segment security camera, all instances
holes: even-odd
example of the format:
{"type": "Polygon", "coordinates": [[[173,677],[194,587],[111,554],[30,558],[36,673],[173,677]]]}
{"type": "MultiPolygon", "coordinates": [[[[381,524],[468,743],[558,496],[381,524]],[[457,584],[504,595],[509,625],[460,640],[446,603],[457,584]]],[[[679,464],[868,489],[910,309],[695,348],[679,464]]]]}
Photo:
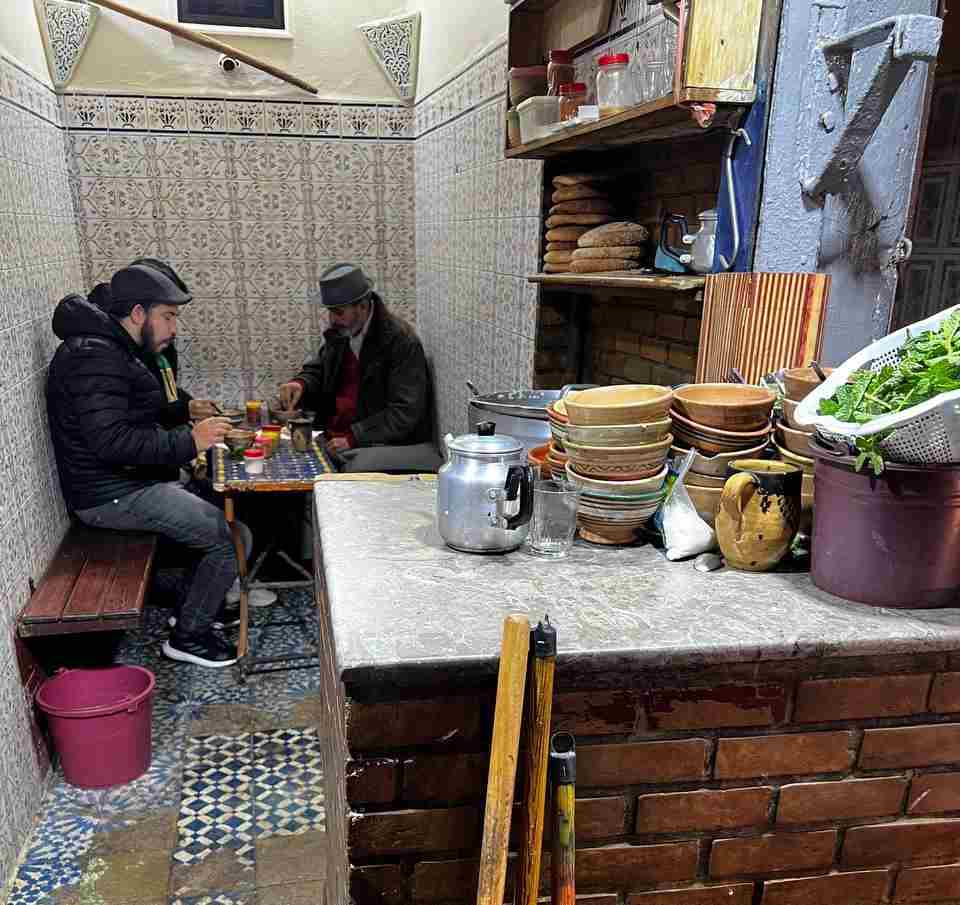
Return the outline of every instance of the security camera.
{"type": "Polygon", "coordinates": [[[228,73],[233,72],[239,68],[240,63],[236,58],[221,54],[218,60],[219,68],[223,71],[228,73]]]}

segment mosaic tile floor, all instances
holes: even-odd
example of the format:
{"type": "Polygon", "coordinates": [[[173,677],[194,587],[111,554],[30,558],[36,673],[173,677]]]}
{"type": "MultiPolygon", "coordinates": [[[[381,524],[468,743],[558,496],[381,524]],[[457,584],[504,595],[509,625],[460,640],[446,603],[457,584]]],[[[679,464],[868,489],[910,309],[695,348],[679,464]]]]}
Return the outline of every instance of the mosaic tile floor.
{"type": "MultiPolygon", "coordinates": [[[[316,668],[252,676],[241,686],[234,669],[208,670],[163,659],[158,649],[165,636],[168,610],[148,609],[143,632],[126,636],[116,661],[143,665],[157,675],[153,715],[153,759],[148,773],[130,784],[102,791],[72,788],[58,774],[14,882],[8,905],[304,905],[322,905],[325,864],[324,814],[320,746],[315,730],[320,678],[316,668]]],[[[305,619],[310,642],[316,642],[315,610],[309,591],[286,591],[281,598],[285,614],[274,608],[252,612],[251,642],[256,652],[281,655],[302,644],[290,629],[265,627],[265,621],[297,615],[305,619]]]]}

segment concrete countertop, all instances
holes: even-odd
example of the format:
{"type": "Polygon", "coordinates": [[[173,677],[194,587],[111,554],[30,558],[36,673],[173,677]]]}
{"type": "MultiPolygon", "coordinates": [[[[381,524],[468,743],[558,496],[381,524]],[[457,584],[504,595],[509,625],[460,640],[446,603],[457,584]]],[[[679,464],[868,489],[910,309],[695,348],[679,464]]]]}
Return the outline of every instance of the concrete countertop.
{"type": "Polygon", "coordinates": [[[504,615],[513,612],[528,613],[533,624],[547,612],[558,630],[558,665],[615,671],[830,656],[860,656],[960,650],[960,609],[896,611],[869,607],[842,600],[815,589],[808,574],[750,574],[727,569],[703,575],[688,562],[672,563],[653,547],[603,548],[578,542],[569,559],[545,560],[520,551],[505,555],[471,555],[445,547],[435,527],[435,483],[410,481],[401,483],[331,482],[315,486],[315,504],[326,588],[325,619],[334,642],[340,678],[357,684],[475,678],[494,675],[504,615]]]}

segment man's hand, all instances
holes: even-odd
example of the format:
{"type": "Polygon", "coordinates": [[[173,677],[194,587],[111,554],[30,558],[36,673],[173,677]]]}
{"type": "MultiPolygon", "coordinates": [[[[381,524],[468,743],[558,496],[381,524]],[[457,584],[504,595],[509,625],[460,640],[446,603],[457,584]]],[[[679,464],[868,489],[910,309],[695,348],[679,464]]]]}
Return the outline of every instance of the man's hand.
{"type": "Polygon", "coordinates": [[[291,381],[280,385],[278,392],[279,399],[284,410],[289,411],[295,409],[303,394],[303,385],[298,381],[291,381]]]}
{"type": "Polygon", "coordinates": [[[348,438],[343,436],[333,436],[328,440],[327,445],[328,450],[332,453],[339,453],[352,448],[351,444],[348,438]]]}
{"type": "Polygon", "coordinates": [[[192,399],[189,403],[189,414],[191,419],[196,420],[200,420],[218,415],[220,411],[218,407],[213,401],[207,400],[192,399]]]}
{"type": "Polygon", "coordinates": [[[204,453],[212,446],[223,441],[225,434],[231,429],[232,425],[228,419],[220,417],[211,417],[197,423],[192,430],[192,433],[198,454],[204,453]]]}

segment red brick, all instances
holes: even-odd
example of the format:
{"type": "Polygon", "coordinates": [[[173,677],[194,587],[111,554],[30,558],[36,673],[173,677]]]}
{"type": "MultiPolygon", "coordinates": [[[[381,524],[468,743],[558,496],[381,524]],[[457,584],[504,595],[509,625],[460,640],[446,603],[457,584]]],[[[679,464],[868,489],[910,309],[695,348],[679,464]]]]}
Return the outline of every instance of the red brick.
{"type": "Polygon", "coordinates": [[[960,724],[948,724],[871,730],[865,732],[860,758],[860,766],[865,769],[885,769],[959,763],[960,759],[960,724]]]}
{"type": "Polygon", "coordinates": [[[661,363],[666,363],[668,359],[668,346],[664,343],[653,339],[643,338],[641,345],[641,354],[644,358],[661,363]]]}
{"type": "Polygon", "coordinates": [[[480,815],[477,809],[472,807],[423,810],[410,810],[352,815],[349,826],[349,846],[352,856],[384,856],[399,853],[441,851],[468,848],[478,843],[480,836],[480,815]]]}
{"type": "Polygon", "coordinates": [[[761,905],[879,905],[883,899],[888,885],[889,875],[887,871],[869,871],[867,872],[841,873],[818,877],[766,881],[761,905]]]}
{"type": "Polygon", "coordinates": [[[626,905],[752,905],[753,884],[728,885],[668,890],[634,894],[627,897],[626,905]]]}
{"type": "MultiPolygon", "coordinates": [[[[580,798],[576,800],[575,823],[577,841],[595,841],[623,835],[625,831],[625,800],[621,796],[599,798],[580,798]]],[[[511,824],[511,849],[519,846],[522,830],[522,822],[520,814],[521,805],[517,802],[511,824]]],[[[551,839],[551,823],[549,819],[545,821],[543,839],[547,848],[551,839]]]]}
{"type": "Polygon", "coordinates": [[[950,773],[926,774],[916,776],[912,782],[907,804],[907,815],[913,816],[960,811],[960,773],[950,773]]]}
{"type": "Polygon", "coordinates": [[[938,674],[934,680],[931,693],[930,706],[931,711],[939,713],[955,713],[960,712],[960,672],[938,674]]]}
{"type": "Polygon", "coordinates": [[[841,860],[844,866],[859,867],[883,866],[900,862],[918,864],[955,861],[960,860],[960,819],[926,819],[851,828],[846,831],[841,860]]]}
{"type": "Polygon", "coordinates": [[[709,744],[705,739],[601,745],[577,746],[577,781],[580,788],[595,788],[625,786],[650,783],[661,783],[704,779],[706,775],[709,744]]]}
{"type": "Polygon", "coordinates": [[[680,316],[671,314],[662,314],[657,318],[656,325],[656,334],[660,337],[675,340],[682,340],[684,333],[684,318],[680,316]]]}
{"type": "Polygon", "coordinates": [[[652,336],[656,328],[656,315],[652,312],[642,309],[631,311],[630,318],[630,325],[633,330],[643,335],[652,336]]]}
{"type": "Polygon", "coordinates": [[[708,728],[765,726],[784,721],[786,711],[786,690],[781,684],[741,685],[730,684],[706,688],[693,688],[678,690],[656,690],[649,693],[647,701],[647,727],[652,730],[678,730],[708,728]]]}
{"type": "Polygon", "coordinates": [[[859,818],[893,816],[900,813],[906,781],[897,778],[859,780],[851,779],[836,782],[808,783],[788,785],[781,788],[777,816],[778,824],[807,824],[859,818]]]}
{"type": "Polygon", "coordinates": [[[931,679],[931,675],[891,675],[875,677],[826,679],[801,682],[798,688],[794,720],[798,722],[826,722],[839,720],[876,718],[914,715],[926,712],[926,702],[931,679]]]}
{"type": "MultiPolygon", "coordinates": [[[[412,888],[412,901],[418,905],[433,905],[433,903],[475,903],[480,861],[474,859],[464,860],[430,861],[420,862],[415,865],[411,884],[412,888]]],[[[508,901],[513,900],[513,881],[514,859],[510,858],[508,864],[505,896],[508,901]]]]}
{"type": "Polygon", "coordinates": [[[347,800],[353,804],[390,803],[396,798],[397,762],[391,759],[378,759],[376,760],[352,761],[348,763],[346,776],[347,800]]]}
{"type": "Polygon", "coordinates": [[[485,714],[489,708],[491,699],[470,696],[369,704],[349,700],[347,707],[347,739],[351,751],[374,751],[416,745],[461,743],[482,740],[485,714]]]}
{"type": "Polygon", "coordinates": [[[833,861],[836,832],[832,830],[806,833],[770,834],[758,837],[715,840],[712,847],[710,862],[710,876],[719,879],[764,875],[792,871],[810,871],[829,868],[833,861]]]}
{"type": "Polygon", "coordinates": [[[849,767],[853,756],[851,751],[852,735],[848,732],[820,732],[720,740],[715,769],[716,779],[727,779],[785,775],[802,775],[846,771],[849,767]]]}
{"type": "Polygon", "coordinates": [[[638,691],[610,691],[568,692],[555,695],[553,710],[553,731],[564,730],[581,736],[629,733],[636,731],[640,713],[641,701],[638,691]]]}
{"type": "Polygon", "coordinates": [[[906,869],[901,871],[898,877],[894,899],[895,905],[952,905],[960,901],[960,863],[951,865],[906,869]]]}
{"type": "Polygon", "coordinates": [[[488,770],[488,756],[481,754],[464,754],[460,755],[423,755],[404,760],[401,799],[406,802],[453,802],[483,798],[488,770]]]}
{"type": "Polygon", "coordinates": [[[651,378],[651,367],[649,363],[642,359],[636,358],[631,358],[624,363],[622,374],[628,379],[640,383],[649,383],[651,378]]]}
{"type": "Polygon", "coordinates": [[[617,334],[615,345],[616,351],[625,355],[638,355],[640,352],[641,339],[638,334],[624,331],[617,334]]]}
{"type": "Polygon", "coordinates": [[[636,833],[678,833],[741,828],[766,824],[772,789],[767,787],[727,790],[705,790],[640,796],[637,800],[636,833]]]}
{"type": "Polygon", "coordinates": [[[697,318],[689,318],[685,321],[684,336],[684,340],[691,343],[698,343],[700,338],[701,328],[701,320],[697,318]]]}
{"type": "Polygon", "coordinates": [[[404,902],[403,887],[403,877],[400,865],[390,864],[386,865],[374,865],[350,868],[350,889],[351,901],[357,905],[400,905],[404,902]]]}
{"type": "Polygon", "coordinates": [[[576,880],[578,891],[609,891],[612,881],[619,891],[629,891],[656,883],[693,881],[696,876],[699,845],[695,842],[681,842],[657,845],[619,845],[578,850],[576,854],[576,880]]]}

